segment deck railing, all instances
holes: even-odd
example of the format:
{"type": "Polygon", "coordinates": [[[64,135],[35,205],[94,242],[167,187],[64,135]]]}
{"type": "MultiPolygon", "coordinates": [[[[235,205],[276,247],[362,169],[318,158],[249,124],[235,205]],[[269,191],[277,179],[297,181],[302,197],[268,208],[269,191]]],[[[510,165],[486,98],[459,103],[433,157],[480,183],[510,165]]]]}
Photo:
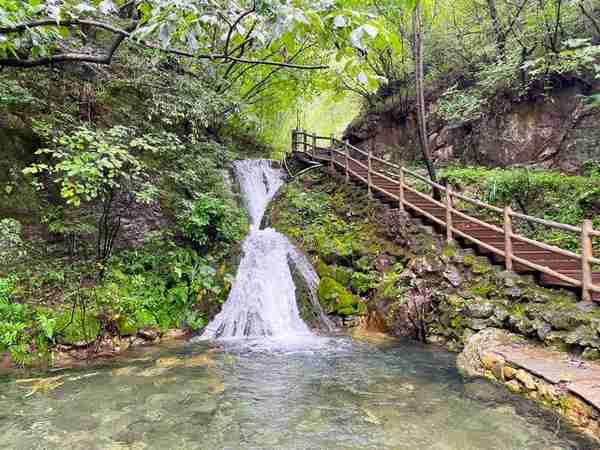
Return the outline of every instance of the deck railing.
{"type": "Polygon", "coordinates": [[[346,182],[352,177],[365,183],[370,197],[375,190],[398,202],[399,212],[409,208],[446,229],[446,241],[452,242],[457,235],[503,258],[507,271],[513,271],[516,263],[557,279],[569,285],[581,288],[582,300],[591,301],[594,293],[600,293],[600,284],[595,283],[593,277],[593,266],[600,263],[600,259],[593,256],[593,238],[600,238],[600,231],[594,229],[591,220],[584,220],[581,226],[575,226],[538,218],[513,211],[510,207],[500,208],[454,191],[450,187],[436,183],[425,177],[400,165],[379,158],[374,155],[371,148],[366,151],[331,136],[327,137],[309,133],[303,130],[292,130],[292,151],[306,155],[315,161],[327,161],[332,169],[336,166],[344,172],[346,182]],[[580,253],[575,252],[529,238],[516,232],[513,226],[514,218],[556,229],[579,234],[580,243],[580,253]],[[545,265],[541,262],[519,256],[515,253],[515,247],[529,245],[556,256],[556,261],[576,262],[574,266],[559,270],[545,265]],[[501,216],[501,223],[495,224],[482,220],[456,208],[457,200],[501,216]],[[443,199],[438,200],[410,185],[408,179],[413,179],[428,186],[442,195],[443,199]],[[445,217],[438,217],[417,202],[407,200],[407,195],[444,209],[445,217]],[[474,225],[478,236],[470,234],[456,227],[453,222],[460,220],[474,225]],[[495,241],[500,234],[502,242],[495,241]],[[374,177],[381,182],[373,183],[374,177]],[[486,231],[490,236],[486,242],[486,231]]]}

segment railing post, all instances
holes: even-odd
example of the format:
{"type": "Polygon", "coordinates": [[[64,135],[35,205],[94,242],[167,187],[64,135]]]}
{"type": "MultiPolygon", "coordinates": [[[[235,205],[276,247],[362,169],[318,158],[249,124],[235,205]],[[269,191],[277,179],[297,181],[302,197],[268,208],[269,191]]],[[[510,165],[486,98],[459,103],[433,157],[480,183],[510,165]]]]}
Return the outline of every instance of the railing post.
{"type": "Polygon", "coordinates": [[[453,240],[453,220],[452,211],[453,205],[452,192],[449,184],[446,188],[445,202],[446,216],[446,237],[447,243],[451,243],[453,240]]]}
{"type": "Polygon", "coordinates": [[[296,130],[294,129],[292,129],[291,136],[291,147],[292,153],[296,152],[295,140],[296,138],[296,130]]]}
{"type": "Polygon", "coordinates": [[[330,169],[332,170],[335,168],[334,164],[335,154],[334,150],[335,148],[335,137],[333,133],[330,136],[330,169]]]}
{"type": "Polygon", "coordinates": [[[308,153],[307,150],[307,149],[306,130],[302,129],[301,134],[302,132],[302,139],[303,153],[308,153]]]}
{"type": "Polygon", "coordinates": [[[405,179],[404,168],[401,164],[400,168],[399,179],[399,212],[402,213],[405,211],[404,205],[405,201],[404,196],[405,198],[405,190],[404,192],[405,179]]]}
{"type": "Polygon", "coordinates": [[[315,133],[312,137],[312,143],[313,159],[316,154],[317,152],[317,138],[315,133]]]}
{"type": "Polygon", "coordinates": [[[504,208],[504,239],[505,267],[507,271],[513,271],[513,255],[512,236],[513,232],[512,215],[512,209],[508,206],[504,208]]]}
{"type": "Polygon", "coordinates": [[[347,140],[344,141],[345,159],[345,180],[347,184],[349,181],[349,154],[350,148],[349,148],[347,140]]]}
{"type": "Polygon", "coordinates": [[[581,247],[582,255],[581,259],[582,263],[582,300],[586,302],[592,302],[592,293],[591,289],[593,280],[592,279],[592,263],[593,253],[591,231],[593,231],[593,225],[591,220],[587,219],[583,221],[581,237],[581,247]]]}
{"type": "Polygon", "coordinates": [[[294,129],[292,135],[292,141],[293,149],[294,151],[298,151],[297,146],[297,136],[298,130],[296,129],[294,129]]]}
{"type": "Polygon", "coordinates": [[[368,171],[367,176],[368,190],[368,194],[369,198],[372,198],[372,178],[371,174],[372,166],[372,161],[371,157],[372,155],[371,148],[369,148],[368,155],[368,171]]]}

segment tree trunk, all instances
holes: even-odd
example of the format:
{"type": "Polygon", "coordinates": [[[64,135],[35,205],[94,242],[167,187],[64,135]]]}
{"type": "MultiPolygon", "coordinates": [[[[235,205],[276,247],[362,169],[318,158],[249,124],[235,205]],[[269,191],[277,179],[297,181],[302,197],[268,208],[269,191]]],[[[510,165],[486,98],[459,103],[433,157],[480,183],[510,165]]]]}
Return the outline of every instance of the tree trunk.
{"type": "MultiPolygon", "coordinates": [[[[417,0],[413,14],[413,23],[415,72],[416,95],[417,111],[418,133],[422,153],[428,172],[430,179],[437,184],[437,175],[431,159],[429,145],[427,128],[424,89],[423,46],[423,36],[421,22],[421,15],[420,0],[417,0]]],[[[434,196],[439,199],[439,193],[437,189],[434,189],[434,196]]]]}
{"type": "Polygon", "coordinates": [[[497,55],[498,60],[504,59],[505,55],[506,46],[505,37],[498,17],[498,13],[497,9],[496,0],[487,0],[488,6],[488,11],[493,25],[495,36],[497,55]]]}

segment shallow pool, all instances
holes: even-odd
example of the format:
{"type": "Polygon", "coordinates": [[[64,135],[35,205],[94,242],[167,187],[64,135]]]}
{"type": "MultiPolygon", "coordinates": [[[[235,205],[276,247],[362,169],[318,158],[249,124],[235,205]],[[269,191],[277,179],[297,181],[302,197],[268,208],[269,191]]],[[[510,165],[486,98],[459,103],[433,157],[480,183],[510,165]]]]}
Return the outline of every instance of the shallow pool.
{"type": "Polygon", "coordinates": [[[455,355],[409,343],[366,343],[335,337],[314,351],[255,352],[234,347],[224,350],[204,344],[179,343],[137,350],[129,354],[128,359],[39,375],[4,375],[0,380],[0,448],[25,449],[105,449],[120,448],[143,449],[436,449],[592,449],[594,445],[572,431],[556,415],[483,380],[464,381],[455,368],[455,355]]]}

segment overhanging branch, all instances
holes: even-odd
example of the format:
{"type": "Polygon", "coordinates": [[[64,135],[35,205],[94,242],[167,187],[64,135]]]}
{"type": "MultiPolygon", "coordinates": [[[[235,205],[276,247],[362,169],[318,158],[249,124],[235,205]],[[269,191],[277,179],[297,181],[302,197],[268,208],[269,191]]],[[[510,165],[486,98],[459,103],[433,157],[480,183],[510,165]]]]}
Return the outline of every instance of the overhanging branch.
{"type": "MultiPolygon", "coordinates": [[[[100,55],[95,55],[73,52],[61,53],[46,57],[34,59],[0,58],[0,66],[27,68],[52,65],[56,63],[71,62],[84,62],[107,65],[111,63],[114,54],[123,41],[127,38],[131,38],[131,32],[138,26],[136,21],[124,29],[118,28],[100,21],[75,19],[58,21],[51,19],[43,19],[13,26],[0,28],[0,34],[6,34],[22,32],[32,28],[47,26],[78,26],[85,25],[107,30],[117,35],[107,53],[100,55]]],[[[166,48],[142,41],[136,41],[139,45],[184,57],[224,62],[231,62],[254,65],[263,65],[302,70],[317,70],[329,68],[325,65],[301,65],[280,61],[247,59],[226,54],[196,54],[176,49],[166,48]]]]}

